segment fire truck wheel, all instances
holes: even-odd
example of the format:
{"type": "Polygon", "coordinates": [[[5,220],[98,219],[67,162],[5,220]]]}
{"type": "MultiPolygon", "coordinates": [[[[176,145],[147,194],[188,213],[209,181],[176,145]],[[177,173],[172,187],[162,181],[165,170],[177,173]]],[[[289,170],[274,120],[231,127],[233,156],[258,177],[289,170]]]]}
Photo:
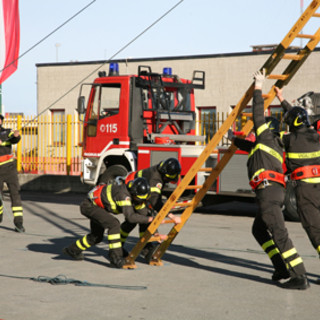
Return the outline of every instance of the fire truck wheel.
{"type": "Polygon", "coordinates": [[[97,184],[102,183],[107,183],[105,184],[112,183],[113,183],[116,177],[121,176],[127,176],[128,172],[125,166],[121,165],[113,165],[109,167],[108,167],[104,173],[99,176],[97,184]]]}
{"type": "Polygon", "coordinates": [[[297,211],[296,199],[294,189],[291,181],[288,181],[287,184],[286,189],[286,193],[284,202],[285,208],[283,212],[285,217],[289,220],[292,221],[300,221],[297,211]]]}

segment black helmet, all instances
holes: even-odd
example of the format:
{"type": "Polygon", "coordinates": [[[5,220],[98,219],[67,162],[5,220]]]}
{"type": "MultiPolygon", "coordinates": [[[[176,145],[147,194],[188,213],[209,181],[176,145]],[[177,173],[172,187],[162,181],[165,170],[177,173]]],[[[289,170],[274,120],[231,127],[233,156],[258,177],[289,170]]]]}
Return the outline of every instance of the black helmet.
{"type": "Polygon", "coordinates": [[[290,131],[294,131],[302,127],[308,127],[310,126],[309,119],[307,111],[303,108],[298,106],[294,106],[294,107],[284,114],[284,121],[288,126],[289,124],[289,129],[290,131]]]}
{"type": "Polygon", "coordinates": [[[164,180],[169,181],[177,181],[181,172],[181,167],[179,161],[175,158],[170,158],[168,159],[163,161],[159,163],[158,168],[158,170],[164,179],[164,180]]]}
{"type": "Polygon", "coordinates": [[[141,177],[142,178],[137,178],[128,182],[127,184],[127,188],[133,198],[135,202],[142,202],[146,200],[150,197],[150,186],[146,179],[141,177]]]}
{"type": "Polygon", "coordinates": [[[279,133],[280,129],[280,121],[274,117],[270,116],[269,116],[265,118],[265,120],[270,130],[274,133],[279,133]]]}

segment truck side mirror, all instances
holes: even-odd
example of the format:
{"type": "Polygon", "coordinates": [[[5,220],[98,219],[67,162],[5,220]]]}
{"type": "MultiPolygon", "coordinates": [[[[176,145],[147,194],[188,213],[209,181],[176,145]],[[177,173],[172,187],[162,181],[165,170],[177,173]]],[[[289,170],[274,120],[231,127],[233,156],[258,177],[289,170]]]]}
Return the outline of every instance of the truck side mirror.
{"type": "Polygon", "coordinates": [[[83,96],[79,96],[81,97],[78,97],[77,109],[76,109],[79,114],[80,116],[80,114],[84,114],[85,112],[85,97],[83,96]]]}

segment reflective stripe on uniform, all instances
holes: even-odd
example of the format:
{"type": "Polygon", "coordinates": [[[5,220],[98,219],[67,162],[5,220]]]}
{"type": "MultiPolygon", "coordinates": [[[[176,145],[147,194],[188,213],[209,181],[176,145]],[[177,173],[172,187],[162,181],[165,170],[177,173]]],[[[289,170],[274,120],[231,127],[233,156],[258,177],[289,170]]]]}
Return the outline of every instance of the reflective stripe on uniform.
{"type": "Polygon", "coordinates": [[[278,152],[271,148],[263,144],[259,143],[252,149],[248,157],[250,158],[257,150],[261,150],[269,154],[278,160],[282,165],[283,161],[283,157],[278,152]]]}
{"type": "Polygon", "coordinates": [[[76,245],[79,249],[84,250],[85,250],[91,247],[92,246],[88,243],[87,239],[87,235],[83,237],[83,238],[76,241],[76,245]]]}
{"type": "Polygon", "coordinates": [[[12,210],[14,217],[23,216],[23,208],[21,207],[12,207],[12,210]]]}
{"type": "Polygon", "coordinates": [[[111,184],[107,186],[107,198],[111,207],[111,210],[117,213],[118,213],[116,202],[112,199],[112,192],[111,194],[112,189],[112,185],[111,184]]]}
{"type": "Polygon", "coordinates": [[[161,194],[161,189],[157,187],[151,187],[150,190],[152,192],[161,194]]]}
{"type": "Polygon", "coordinates": [[[320,151],[316,151],[314,152],[306,152],[304,153],[290,152],[286,154],[286,157],[290,159],[309,159],[316,158],[320,157],[320,151]]]}
{"type": "Polygon", "coordinates": [[[297,254],[297,252],[296,248],[293,248],[287,251],[282,253],[283,258],[286,259],[294,255],[295,254],[297,254]]]}
{"type": "Polygon", "coordinates": [[[108,240],[116,240],[120,239],[120,234],[112,234],[108,235],[108,240]]]}
{"type": "Polygon", "coordinates": [[[118,243],[109,243],[109,247],[110,249],[114,249],[121,248],[122,247],[121,242],[116,242],[118,243]]]}
{"type": "Polygon", "coordinates": [[[265,251],[268,247],[276,245],[275,244],[273,240],[270,240],[268,241],[263,244],[262,245],[262,249],[265,251]]]}
{"type": "Polygon", "coordinates": [[[270,259],[275,255],[280,253],[278,249],[279,248],[276,248],[272,250],[267,253],[270,259]]]}
{"type": "Polygon", "coordinates": [[[265,123],[259,127],[256,131],[257,132],[257,136],[258,136],[267,129],[270,127],[266,124],[268,123],[265,123]]]}
{"type": "Polygon", "coordinates": [[[316,178],[312,178],[302,179],[300,180],[308,183],[320,183],[320,177],[316,178]]]}
{"type": "Polygon", "coordinates": [[[140,210],[146,207],[146,204],[144,203],[140,204],[138,204],[134,206],[135,211],[136,210],[140,210]]]}
{"type": "Polygon", "coordinates": [[[290,266],[293,268],[297,266],[299,264],[303,263],[303,261],[301,257],[299,257],[289,262],[290,266]]]}

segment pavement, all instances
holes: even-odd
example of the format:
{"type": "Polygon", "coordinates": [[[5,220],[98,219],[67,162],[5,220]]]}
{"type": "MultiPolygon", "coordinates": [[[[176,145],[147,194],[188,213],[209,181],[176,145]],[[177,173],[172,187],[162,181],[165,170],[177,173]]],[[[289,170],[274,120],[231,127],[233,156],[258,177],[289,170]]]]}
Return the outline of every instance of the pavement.
{"type": "MultiPolygon", "coordinates": [[[[320,288],[315,282],[320,272],[320,262],[305,233],[300,224],[296,222],[286,222],[289,233],[307,268],[310,288],[303,291],[283,289],[271,281],[272,269],[269,259],[261,250],[250,233],[255,207],[251,204],[230,202],[199,209],[193,214],[163,257],[164,265],[160,267],[147,265],[140,257],[136,261],[137,268],[132,270],[113,269],[108,262],[106,240],[94,248],[85,252],[85,261],[72,261],[61,254],[63,248],[88,232],[89,222],[80,214],[79,203],[85,195],[69,193],[58,194],[22,191],[26,234],[14,232],[9,198],[5,196],[5,206],[4,221],[0,224],[1,260],[0,281],[1,285],[0,300],[0,319],[9,320],[33,320],[44,319],[53,320],[116,319],[142,320],[146,319],[159,320],[199,319],[229,320],[318,319],[320,288]],[[64,280],[65,284],[49,284],[48,280],[64,280]]],[[[128,240],[128,249],[132,248],[138,240],[138,230],[134,229],[128,240]]],[[[159,232],[166,233],[171,226],[163,224],[159,232]]],[[[119,214],[119,221],[124,217],[119,214]]]]}

